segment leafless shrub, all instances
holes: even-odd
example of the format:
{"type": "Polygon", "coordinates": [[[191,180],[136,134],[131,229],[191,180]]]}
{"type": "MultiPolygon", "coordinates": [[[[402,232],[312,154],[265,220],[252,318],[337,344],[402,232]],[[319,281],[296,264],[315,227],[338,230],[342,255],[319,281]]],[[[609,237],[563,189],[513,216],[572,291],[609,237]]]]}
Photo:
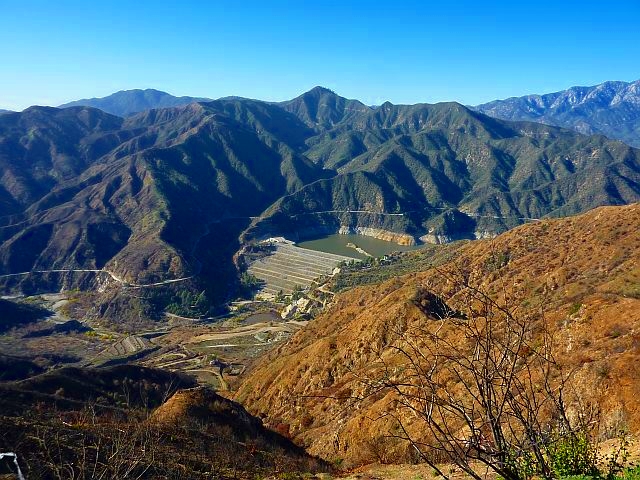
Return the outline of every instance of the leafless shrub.
{"type": "Polygon", "coordinates": [[[479,464],[508,480],[519,480],[536,475],[551,479],[556,475],[554,454],[557,444],[587,439],[597,411],[581,401],[570,387],[570,374],[554,357],[554,339],[546,322],[543,302],[536,308],[521,309],[523,298],[518,292],[503,285],[501,291],[488,294],[482,287],[482,271],[462,270],[439,272],[425,288],[445,296],[448,308],[444,317],[431,313],[433,319],[417,325],[399,321],[389,327],[387,348],[382,350],[375,367],[361,379],[367,385],[366,396],[372,396],[390,390],[395,392],[395,403],[386,414],[397,421],[398,431],[392,435],[409,443],[419,457],[445,479],[449,475],[438,466],[442,463],[454,463],[471,477],[480,480],[479,464]]]}

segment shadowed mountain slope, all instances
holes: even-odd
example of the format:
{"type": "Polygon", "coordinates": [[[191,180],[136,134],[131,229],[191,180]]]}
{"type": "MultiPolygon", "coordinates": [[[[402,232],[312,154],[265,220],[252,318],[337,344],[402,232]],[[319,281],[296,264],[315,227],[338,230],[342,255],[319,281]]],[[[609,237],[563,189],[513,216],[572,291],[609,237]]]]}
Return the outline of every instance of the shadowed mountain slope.
{"type": "Polygon", "coordinates": [[[133,473],[138,477],[163,479],[176,478],[256,478],[283,472],[312,472],[329,470],[328,465],[310,456],[285,437],[264,427],[260,420],[248,414],[242,406],[205,388],[195,386],[193,379],[167,371],[145,368],[131,365],[99,369],[63,368],[39,374],[36,369],[26,365],[23,369],[30,368],[35,374],[26,380],[0,383],[0,427],[5,434],[0,439],[0,450],[16,452],[24,473],[30,478],[57,478],[61,475],[58,465],[65,465],[65,472],[82,477],[125,478],[133,473]]]}

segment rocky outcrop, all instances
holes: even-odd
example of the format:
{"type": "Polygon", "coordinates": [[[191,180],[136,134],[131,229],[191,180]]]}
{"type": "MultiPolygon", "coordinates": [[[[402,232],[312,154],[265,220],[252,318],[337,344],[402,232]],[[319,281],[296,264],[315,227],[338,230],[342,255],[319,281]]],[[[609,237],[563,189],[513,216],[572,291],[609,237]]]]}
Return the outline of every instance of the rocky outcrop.
{"type": "MultiPolygon", "coordinates": [[[[346,225],[340,225],[336,223],[327,222],[313,225],[307,225],[294,231],[289,231],[285,233],[286,238],[297,242],[326,235],[341,234],[341,235],[356,234],[375,238],[381,240],[396,243],[400,245],[415,245],[419,243],[414,236],[406,233],[392,231],[379,228],[359,226],[353,227],[346,225]]],[[[277,234],[276,230],[272,231],[264,230],[258,238],[263,241],[273,237],[277,234]]]]}
{"type": "Polygon", "coordinates": [[[408,234],[389,231],[377,228],[367,227],[360,227],[351,228],[347,226],[341,226],[338,231],[339,234],[356,234],[375,238],[380,240],[392,242],[401,245],[416,245],[416,239],[412,236],[408,234]]]}
{"type": "Polygon", "coordinates": [[[460,240],[467,240],[474,239],[476,240],[493,238],[497,235],[488,231],[477,231],[466,233],[462,233],[454,235],[450,234],[451,235],[436,233],[430,230],[430,232],[419,237],[420,242],[439,245],[449,243],[460,240]]]}

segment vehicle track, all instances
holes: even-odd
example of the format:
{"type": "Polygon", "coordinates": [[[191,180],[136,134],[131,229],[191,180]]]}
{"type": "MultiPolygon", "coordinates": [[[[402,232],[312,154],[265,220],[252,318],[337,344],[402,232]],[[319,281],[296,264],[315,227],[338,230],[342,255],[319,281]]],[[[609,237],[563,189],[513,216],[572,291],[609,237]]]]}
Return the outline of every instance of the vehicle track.
{"type": "Polygon", "coordinates": [[[120,277],[115,273],[105,269],[53,269],[49,270],[35,270],[24,272],[0,275],[0,279],[17,276],[26,276],[34,274],[61,273],[103,273],[109,275],[112,279],[126,288],[133,288],[131,289],[154,287],[188,280],[194,277],[192,276],[184,277],[146,284],[139,284],[128,282],[120,277]]]}

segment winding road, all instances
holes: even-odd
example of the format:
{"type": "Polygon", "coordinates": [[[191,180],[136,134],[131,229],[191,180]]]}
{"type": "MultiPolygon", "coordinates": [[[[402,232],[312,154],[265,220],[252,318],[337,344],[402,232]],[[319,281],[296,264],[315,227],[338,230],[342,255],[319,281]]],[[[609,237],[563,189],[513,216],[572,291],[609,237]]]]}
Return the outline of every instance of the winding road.
{"type": "Polygon", "coordinates": [[[185,281],[192,278],[192,276],[166,280],[147,284],[142,284],[130,283],[123,279],[113,272],[105,269],[52,269],[50,270],[37,270],[8,274],[0,275],[0,279],[17,276],[26,276],[34,274],[61,273],[103,273],[109,275],[112,279],[126,288],[131,288],[133,289],[160,286],[178,282],[185,281]]]}

